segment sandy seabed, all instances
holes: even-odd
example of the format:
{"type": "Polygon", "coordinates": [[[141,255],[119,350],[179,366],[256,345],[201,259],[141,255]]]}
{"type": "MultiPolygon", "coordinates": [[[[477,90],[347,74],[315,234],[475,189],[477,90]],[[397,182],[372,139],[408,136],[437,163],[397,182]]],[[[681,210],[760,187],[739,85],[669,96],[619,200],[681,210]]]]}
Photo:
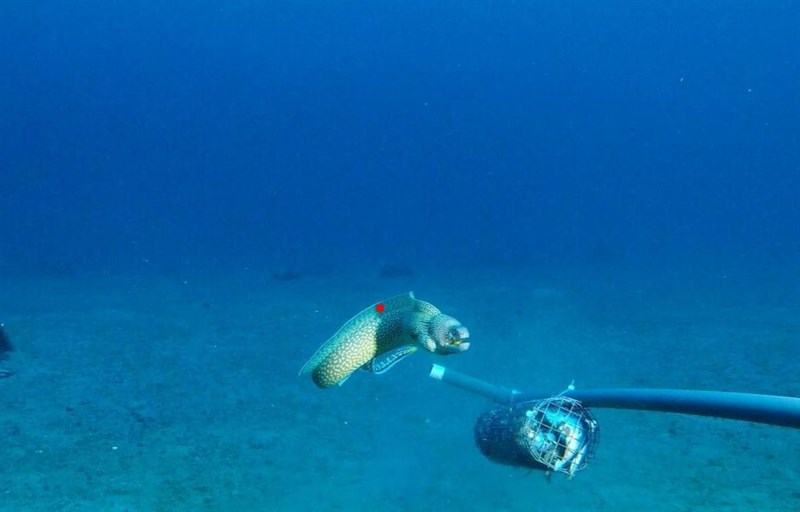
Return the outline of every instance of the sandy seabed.
{"type": "Polygon", "coordinates": [[[293,510],[528,511],[800,511],[800,431],[743,422],[660,413],[595,409],[602,436],[594,460],[573,479],[490,463],[476,450],[471,432],[477,416],[492,405],[486,400],[426,378],[432,361],[497,383],[558,393],[574,378],[578,387],[671,387],[800,395],[800,273],[786,271],[759,278],[710,272],[653,277],[615,269],[496,269],[418,272],[416,276],[379,279],[374,272],[313,276],[283,282],[252,271],[210,276],[0,276],[0,319],[16,348],[0,365],[12,375],[0,379],[0,511],[270,511],[293,510]],[[444,358],[418,353],[380,377],[358,372],[343,386],[323,391],[296,373],[308,357],[348,318],[373,302],[410,290],[461,320],[471,331],[472,348],[466,354],[444,358]]]}

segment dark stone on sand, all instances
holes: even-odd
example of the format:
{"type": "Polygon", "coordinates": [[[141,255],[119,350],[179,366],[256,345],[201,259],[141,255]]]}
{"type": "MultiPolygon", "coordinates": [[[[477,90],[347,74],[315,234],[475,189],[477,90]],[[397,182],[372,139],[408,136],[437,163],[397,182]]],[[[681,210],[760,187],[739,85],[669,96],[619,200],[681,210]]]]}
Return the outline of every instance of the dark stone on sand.
{"type": "Polygon", "coordinates": [[[283,281],[289,281],[301,279],[304,275],[300,272],[292,270],[285,270],[283,271],[278,271],[272,272],[271,276],[274,280],[283,281]]]}
{"type": "Polygon", "coordinates": [[[10,340],[6,332],[5,333],[4,325],[0,323],[0,358],[2,358],[6,352],[10,352],[14,350],[10,340]]]}
{"type": "Polygon", "coordinates": [[[384,278],[391,278],[414,277],[414,271],[410,268],[405,266],[399,265],[384,265],[379,272],[379,277],[384,278]]]}

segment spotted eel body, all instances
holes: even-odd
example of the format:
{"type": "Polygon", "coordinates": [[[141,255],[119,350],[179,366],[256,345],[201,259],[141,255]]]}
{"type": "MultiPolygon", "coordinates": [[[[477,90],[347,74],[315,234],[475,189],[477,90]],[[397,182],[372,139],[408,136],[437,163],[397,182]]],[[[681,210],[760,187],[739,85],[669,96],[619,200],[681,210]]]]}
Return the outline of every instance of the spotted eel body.
{"type": "Polygon", "coordinates": [[[377,357],[398,349],[404,352],[398,359],[412,352],[418,347],[442,354],[461,352],[470,346],[462,341],[468,337],[468,332],[458,321],[444,314],[432,304],[416,299],[411,293],[396,296],[368,307],[345,323],[329,340],[320,347],[300,371],[300,375],[310,374],[317,387],[325,388],[340,384],[359,368],[371,369],[371,363],[377,357]]]}

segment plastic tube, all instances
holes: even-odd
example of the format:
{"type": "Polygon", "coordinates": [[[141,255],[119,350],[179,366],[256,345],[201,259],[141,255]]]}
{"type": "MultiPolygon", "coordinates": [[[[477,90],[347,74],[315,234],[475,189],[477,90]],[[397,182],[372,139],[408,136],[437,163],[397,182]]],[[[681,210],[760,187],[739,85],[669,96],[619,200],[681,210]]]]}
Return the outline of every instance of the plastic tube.
{"type": "Polygon", "coordinates": [[[433,379],[442,381],[448,384],[488,398],[498,403],[505,404],[510,404],[514,402],[514,397],[518,392],[514,390],[485,382],[476,378],[448,369],[440,365],[434,364],[429,375],[433,379]]]}
{"type": "MultiPolygon", "coordinates": [[[[577,390],[570,389],[562,394],[580,401],[587,407],[658,411],[732,419],[800,429],[800,398],[769,395],[713,391],[666,389],[612,388],[612,389],[577,390]]],[[[491,399],[496,402],[509,405],[516,403],[549,398],[553,393],[520,392],[512,389],[494,385],[435,364],[429,375],[433,378],[491,399]]]]}

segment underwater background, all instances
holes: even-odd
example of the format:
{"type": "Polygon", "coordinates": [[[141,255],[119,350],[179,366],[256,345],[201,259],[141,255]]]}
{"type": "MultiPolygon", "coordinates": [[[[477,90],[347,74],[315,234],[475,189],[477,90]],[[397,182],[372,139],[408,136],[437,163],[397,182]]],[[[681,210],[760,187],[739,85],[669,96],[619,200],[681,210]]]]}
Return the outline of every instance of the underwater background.
{"type": "Polygon", "coordinates": [[[0,1],[0,322],[14,350],[0,350],[0,511],[438,510],[800,511],[800,434],[798,430],[707,418],[603,409],[593,410],[602,431],[595,458],[574,479],[490,463],[474,446],[473,423],[491,403],[427,378],[433,362],[500,384],[560,393],[574,378],[576,386],[709,389],[800,396],[800,4],[793,1],[516,1],[512,2],[102,2],[0,1]],[[341,387],[319,390],[298,369],[349,318],[371,304],[409,290],[469,326],[471,350],[445,358],[419,353],[379,377],[359,371],[341,387]]]}

